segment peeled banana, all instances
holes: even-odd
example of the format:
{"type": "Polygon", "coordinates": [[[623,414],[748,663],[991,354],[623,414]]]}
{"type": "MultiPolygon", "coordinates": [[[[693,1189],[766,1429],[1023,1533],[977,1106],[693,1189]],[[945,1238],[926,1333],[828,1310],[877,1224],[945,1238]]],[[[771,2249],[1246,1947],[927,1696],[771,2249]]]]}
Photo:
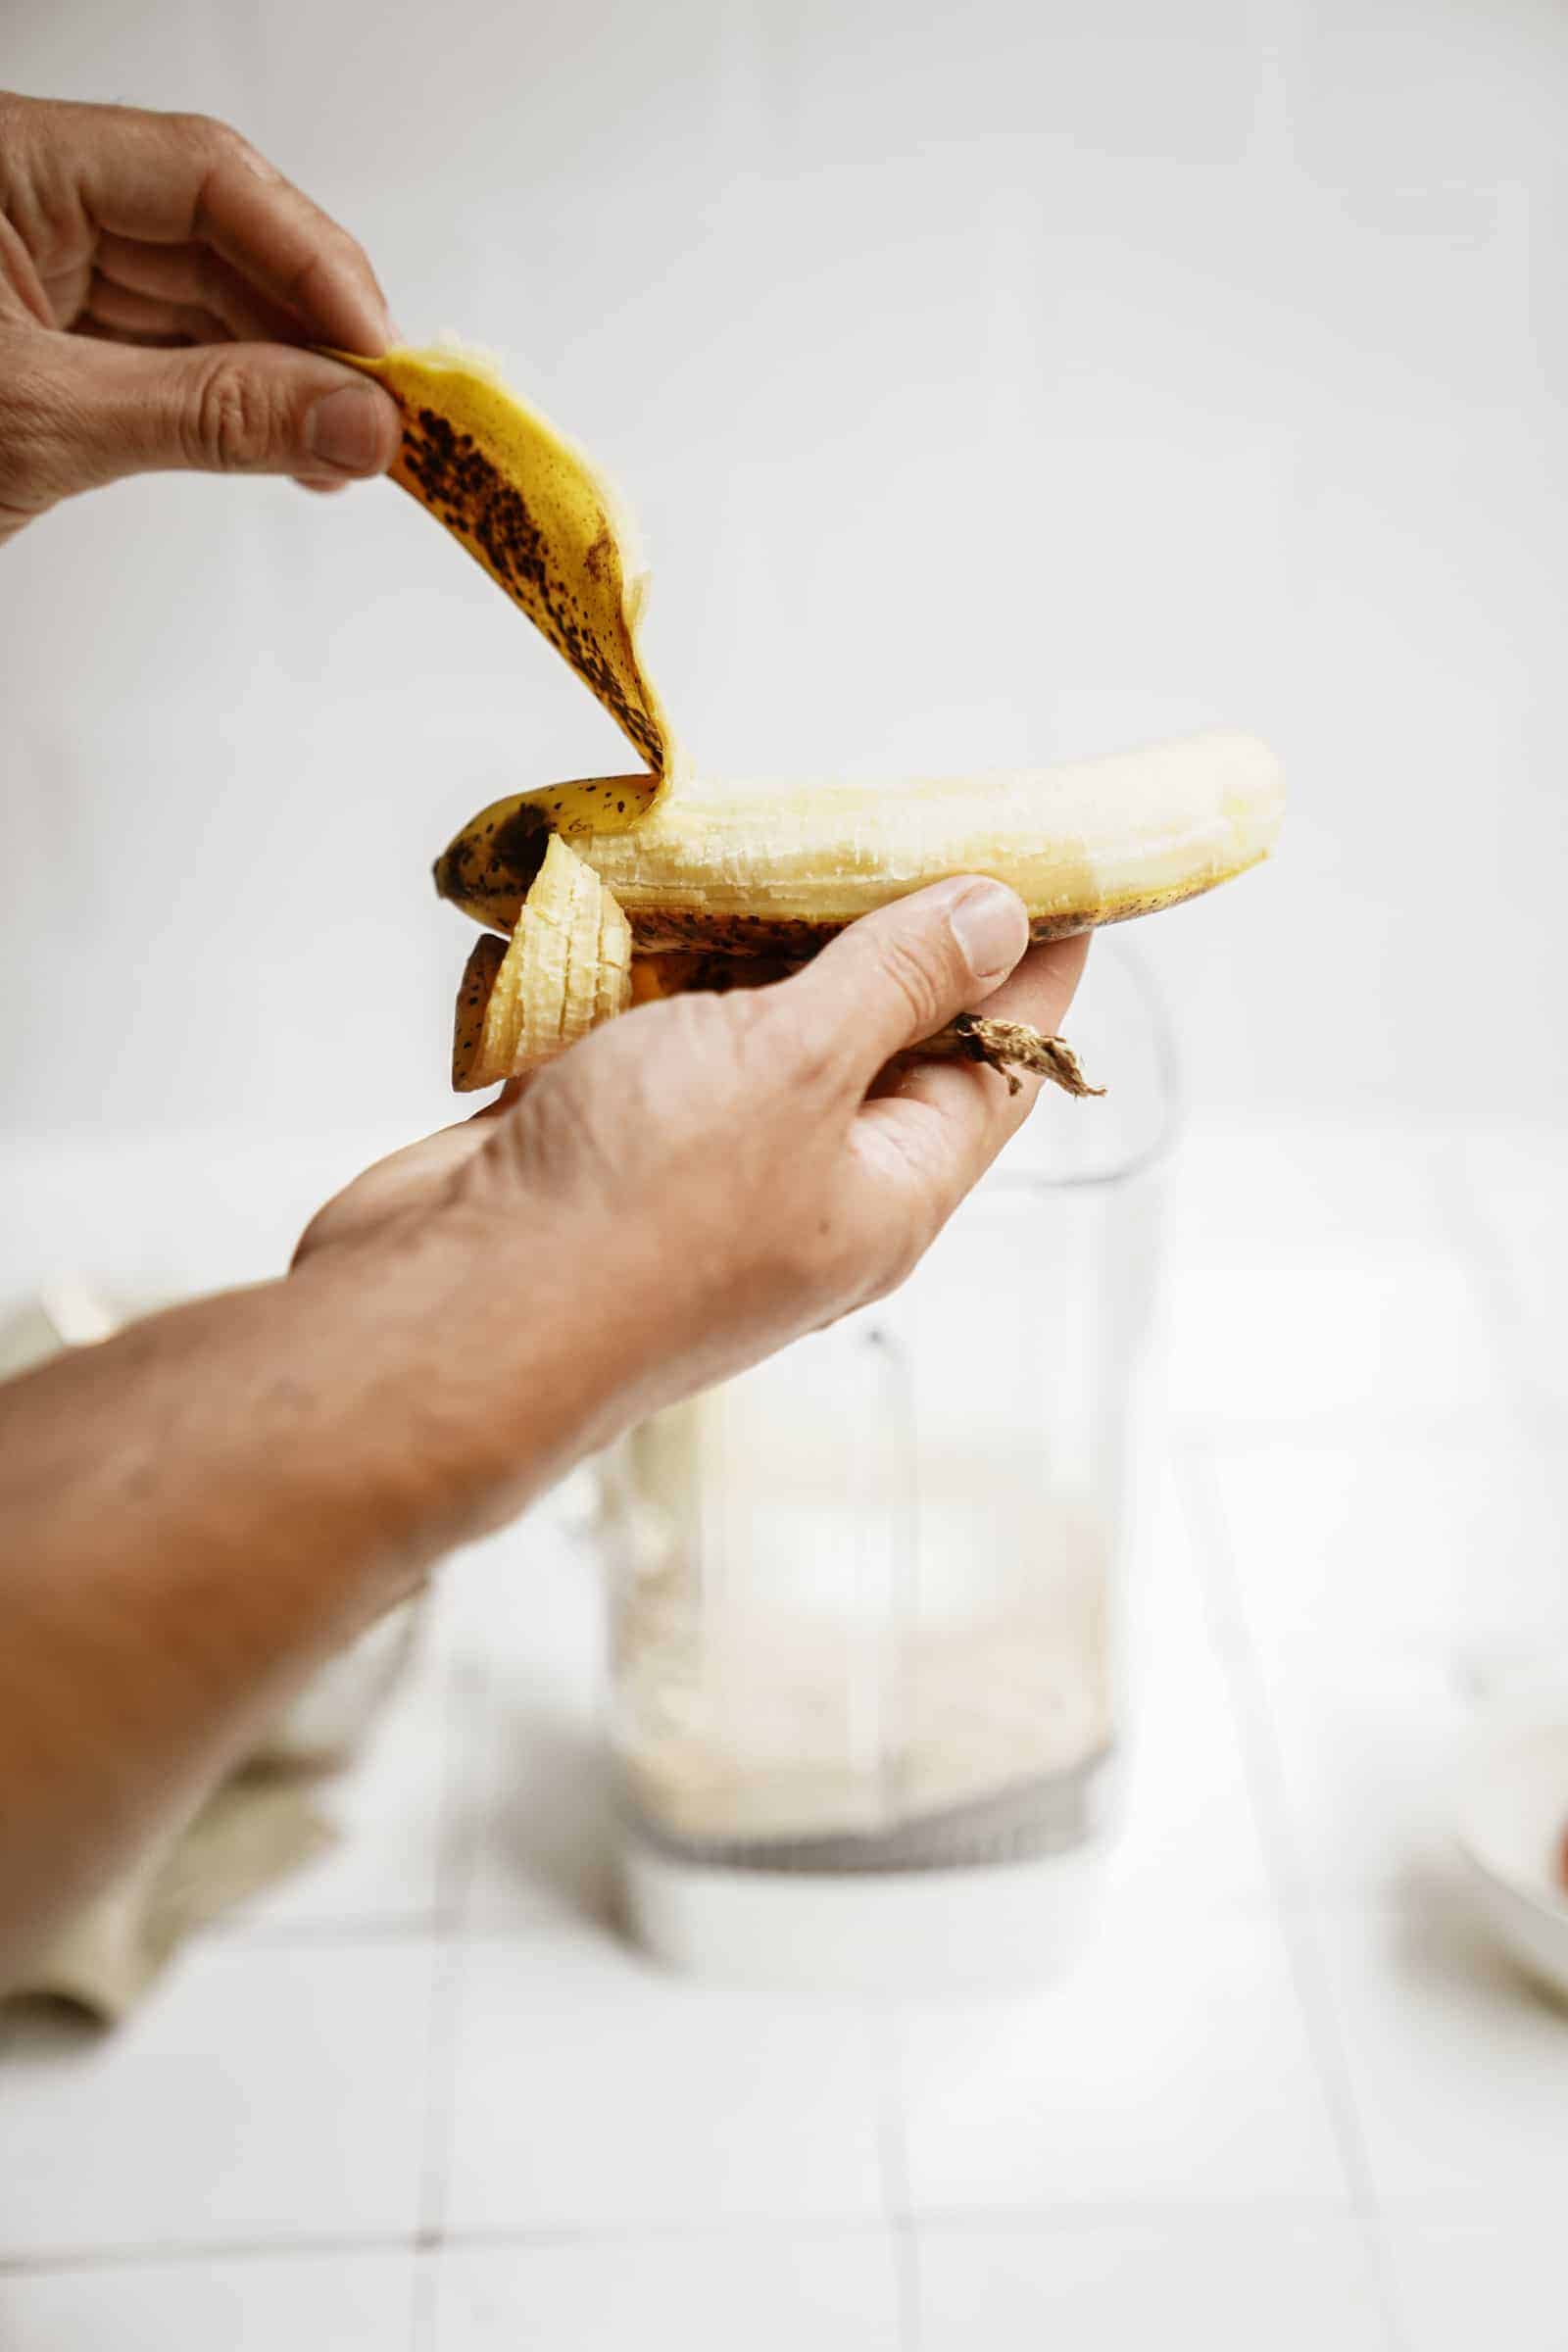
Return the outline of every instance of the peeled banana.
{"type": "MultiPolygon", "coordinates": [[[[598,1023],[650,997],[777,975],[860,914],[946,875],[991,873],[1020,893],[1038,941],[1152,911],[1211,888],[1266,857],[1279,830],[1284,787],[1274,756],[1254,737],[1220,731],[1115,757],[1029,771],[916,779],[876,788],[827,778],[744,784],[697,775],[672,732],[639,645],[648,579],[627,511],[594,464],[509,390],[492,364],[454,347],[350,360],[399,400],[406,427],[394,477],[443,522],[542,629],[639,751],[644,770],[523,791],[480,811],[435,864],[438,891],[481,924],[512,935],[510,947],[480,941],[463,976],[453,1044],[456,1085],[484,1086],[549,1059],[598,1023]]],[[[1015,1026],[966,1019],[928,1048],[1036,1068],[1075,1093],[1087,1090],[1066,1048],[1015,1026]]]]}
{"type": "Polygon", "coordinates": [[[645,808],[630,828],[606,831],[594,817],[601,805],[618,813],[647,779],[600,779],[513,796],[480,811],[447,848],[434,868],[438,891],[485,925],[510,931],[550,840],[564,837],[626,909],[640,953],[695,948],[725,955],[808,954],[853,918],[949,874],[993,873],[1023,897],[1037,941],[1150,912],[1209,888],[1264,858],[1276,832],[1283,791],[1272,756],[1252,737],[1214,732],[1139,752],[1034,771],[926,779],[877,788],[833,781],[729,784],[694,776],[645,808]]]}

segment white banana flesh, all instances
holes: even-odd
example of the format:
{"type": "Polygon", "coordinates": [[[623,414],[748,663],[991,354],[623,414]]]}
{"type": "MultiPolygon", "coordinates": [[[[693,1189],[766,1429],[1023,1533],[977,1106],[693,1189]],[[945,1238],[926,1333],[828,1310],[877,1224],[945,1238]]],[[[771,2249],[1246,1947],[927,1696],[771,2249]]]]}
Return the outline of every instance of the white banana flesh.
{"type": "Polygon", "coordinates": [[[874,787],[825,779],[734,785],[692,778],[659,801],[632,830],[573,841],[627,912],[640,945],[722,945],[731,925],[748,946],[790,926],[824,933],[932,881],[964,872],[994,875],[1019,893],[1041,939],[1139,914],[1202,891],[1263,858],[1275,839],[1284,799],[1281,771],[1265,745],[1243,734],[1214,733],[1125,755],[1024,772],[924,779],[874,787]]]}

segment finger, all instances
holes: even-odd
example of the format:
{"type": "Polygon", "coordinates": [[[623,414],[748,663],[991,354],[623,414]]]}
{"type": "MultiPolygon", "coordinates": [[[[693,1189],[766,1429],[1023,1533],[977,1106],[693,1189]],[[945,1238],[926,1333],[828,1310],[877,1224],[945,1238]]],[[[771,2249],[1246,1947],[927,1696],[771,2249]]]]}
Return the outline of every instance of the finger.
{"type": "Polygon", "coordinates": [[[769,1013],[802,1045],[824,1044],[840,1073],[863,1092],[890,1057],[988,997],[1016,965],[1028,943],[1028,920],[1022,902],[1007,887],[987,878],[958,877],[914,894],[855,922],[799,974],[765,993],[772,1002],[769,1013]]]}
{"type": "Polygon", "coordinates": [[[372,355],[396,339],[386,303],[368,259],[353,237],[226,124],[206,117],[83,106],[60,109],[56,119],[75,127],[70,146],[70,168],[80,202],[100,228],[126,239],[173,244],[207,243],[246,278],[301,320],[313,338],[372,355]]]}
{"type": "Polygon", "coordinates": [[[251,285],[231,265],[201,243],[164,246],[104,234],[97,240],[96,274],[126,291],[178,306],[204,310],[221,318],[235,340],[298,342],[306,339],[300,319],[251,285]]]}
{"type": "Polygon", "coordinates": [[[88,292],[85,315],[101,326],[133,337],[182,338],[191,342],[229,341],[228,327],[209,310],[135,293],[95,273],[88,292]]]}
{"type": "MultiPolygon", "coordinates": [[[[913,1063],[895,1074],[858,1114],[851,1142],[862,1163],[880,1182],[891,1180],[931,1232],[943,1223],[1026,1119],[1044,1082],[1022,1071],[1014,1094],[1001,1073],[979,1064],[960,1061],[913,1063]]],[[[1021,1021],[1049,1036],[1058,1032],[1083,970],[1089,943],[1086,934],[1033,948],[1006,983],[984,1002],[987,1016],[1021,1021]]]]}
{"type": "Polygon", "coordinates": [[[400,416],[396,405],[381,389],[320,356],[275,345],[228,344],[162,352],[64,336],[39,339],[41,379],[33,388],[62,495],[138,471],[183,469],[362,478],[386,470],[399,446],[400,416]]]}
{"type": "Polygon", "coordinates": [[[203,186],[196,218],[197,232],[248,279],[299,317],[316,339],[351,352],[377,355],[399,340],[383,292],[365,251],[345,229],[222,125],[219,151],[203,186]]]}

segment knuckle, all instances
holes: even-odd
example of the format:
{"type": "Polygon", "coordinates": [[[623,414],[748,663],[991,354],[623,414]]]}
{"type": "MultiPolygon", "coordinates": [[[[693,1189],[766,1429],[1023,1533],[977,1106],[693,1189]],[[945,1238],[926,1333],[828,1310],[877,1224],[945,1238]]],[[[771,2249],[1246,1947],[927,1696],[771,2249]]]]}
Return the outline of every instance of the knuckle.
{"type": "Polygon", "coordinates": [[[212,363],[200,377],[187,420],[190,458],[195,465],[218,470],[249,470],[263,466],[276,446],[278,421],[271,399],[243,365],[221,357],[212,363]]]}
{"type": "Polygon", "coordinates": [[[367,253],[357,238],[337,221],[328,219],[321,232],[321,242],[339,265],[370,276],[370,267],[367,253]]]}
{"type": "Polygon", "coordinates": [[[313,226],[311,250],[300,263],[289,283],[288,292],[292,301],[309,305],[313,298],[323,297],[346,280],[373,280],[366,254],[353,235],[323,215],[313,226]]]}
{"type": "Polygon", "coordinates": [[[215,161],[240,144],[238,134],[222,120],[201,112],[181,110],[166,117],[166,121],[187,146],[203,159],[215,161]]]}

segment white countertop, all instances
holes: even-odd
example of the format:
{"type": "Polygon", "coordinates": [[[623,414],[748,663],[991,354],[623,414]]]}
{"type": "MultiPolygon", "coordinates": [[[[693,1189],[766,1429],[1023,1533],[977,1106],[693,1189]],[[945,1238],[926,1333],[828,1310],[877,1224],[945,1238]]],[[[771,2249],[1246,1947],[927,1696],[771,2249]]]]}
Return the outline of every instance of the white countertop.
{"type": "MultiPolygon", "coordinates": [[[[1140,2351],[1153,2341],[1219,2352],[1561,2351],[1568,2338],[1561,2224],[1568,2150],[1568,2022],[1492,1953],[1459,1897],[1446,1850],[1444,1776],[1478,1688],[1516,1658],[1568,1650],[1564,1199],[1568,1139],[1515,1132],[1409,1136],[1300,1126],[1290,1133],[1199,1133],[1188,1145],[1170,1236],[1170,1436],[1150,1480],[1141,1617],[1145,1699],[1114,1895],[1090,1950],[1064,1979],[1030,1995],[893,2003],[700,1989],[653,1972],[609,1931],[609,1811],[595,1732],[598,1611],[589,1560],[549,1511],[450,1566],[421,1656],[367,1756],[334,1789],[344,1842],[300,1878],[190,1947],[124,2029],[106,2038],[37,2018],[0,2027],[0,2340],[9,2352],[251,2352],[287,2343],[434,2352],[672,2344],[763,2352],[1140,2351]]],[[[13,1163],[1,1222],[18,1265],[90,1180],[38,1152],[13,1163]]],[[[295,1212],[288,1188],[252,1221],[260,1250],[295,1212]]]]}

